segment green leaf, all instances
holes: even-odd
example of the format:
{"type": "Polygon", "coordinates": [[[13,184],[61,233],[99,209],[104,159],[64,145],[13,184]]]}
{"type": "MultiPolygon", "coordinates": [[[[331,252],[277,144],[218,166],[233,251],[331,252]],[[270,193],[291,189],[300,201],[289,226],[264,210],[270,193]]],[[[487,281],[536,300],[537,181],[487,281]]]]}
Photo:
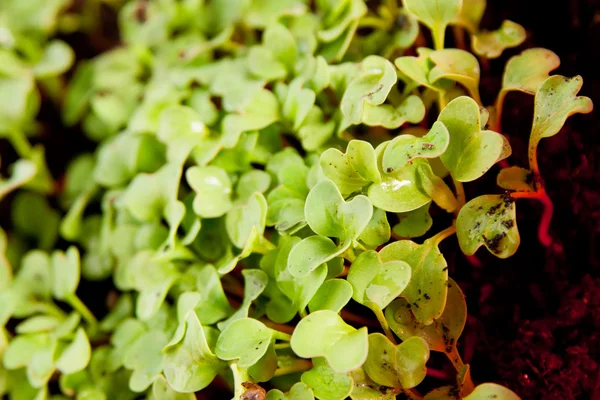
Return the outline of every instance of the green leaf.
{"type": "Polygon", "coordinates": [[[167,158],[168,160],[176,162],[183,162],[195,146],[201,145],[203,141],[209,134],[208,129],[198,113],[192,108],[179,105],[174,105],[163,110],[160,115],[159,128],[157,134],[157,138],[168,147],[167,158]]]}
{"type": "Polygon", "coordinates": [[[170,387],[168,383],[162,375],[159,375],[154,381],[152,388],[152,394],[155,400],[194,400],[196,396],[192,393],[177,393],[174,389],[170,387]]]}
{"type": "Polygon", "coordinates": [[[493,59],[499,57],[505,49],[518,46],[524,42],[526,38],[526,31],[522,26],[509,20],[504,20],[500,28],[494,31],[482,31],[472,36],[472,47],[474,52],[479,55],[489,59],[493,59]]]}
{"type": "Polygon", "coordinates": [[[274,345],[274,341],[271,341],[267,350],[263,356],[253,365],[248,368],[248,374],[255,380],[259,382],[266,382],[272,379],[278,366],[278,359],[276,351],[274,345]]]}
{"type": "Polygon", "coordinates": [[[444,49],[442,50],[434,51],[429,54],[429,58],[435,65],[429,73],[428,80],[434,85],[441,80],[451,80],[459,83],[469,90],[472,97],[480,104],[478,85],[479,87],[480,69],[479,64],[475,56],[466,51],[458,49],[444,49]]]}
{"type": "MultiPolygon", "coordinates": [[[[407,164],[399,170],[393,171],[384,174],[381,183],[373,184],[368,188],[368,196],[375,207],[392,212],[408,212],[423,206],[432,200],[422,189],[417,183],[417,167],[423,163],[428,163],[423,159],[416,159],[411,163],[407,164]]],[[[376,148],[378,156],[379,164],[381,169],[381,159],[386,149],[390,142],[385,142],[376,148]]]]}
{"type": "Polygon", "coordinates": [[[163,332],[155,331],[148,331],[140,337],[130,346],[126,350],[123,361],[125,367],[133,371],[129,380],[129,388],[135,392],[144,392],[160,374],[163,368],[163,357],[162,350],[168,342],[168,338],[163,332]]]}
{"type": "Polygon", "coordinates": [[[385,315],[390,327],[403,341],[415,336],[420,337],[426,341],[431,351],[436,351],[450,353],[456,350],[457,342],[463,331],[467,318],[467,309],[464,295],[460,288],[455,281],[450,278],[448,280],[448,291],[447,300],[442,315],[431,324],[426,325],[416,320],[406,299],[400,298],[393,301],[385,311],[385,315]]]}
{"type": "Polygon", "coordinates": [[[292,71],[297,57],[297,52],[295,39],[287,28],[281,24],[276,22],[269,25],[264,32],[264,39],[263,39],[265,47],[272,51],[276,58],[285,66],[288,71],[292,71]]]}
{"type": "Polygon", "coordinates": [[[464,398],[466,400],[478,400],[491,399],[491,398],[499,400],[517,400],[520,398],[516,394],[509,389],[497,384],[493,383],[483,383],[485,384],[478,385],[473,392],[464,398]]]}
{"type": "Polygon", "coordinates": [[[545,80],[537,91],[535,96],[534,117],[529,144],[529,158],[533,171],[537,170],[537,162],[536,153],[539,142],[542,138],[547,138],[553,136],[559,132],[568,117],[577,113],[590,113],[593,109],[593,105],[590,98],[577,95],[583,83],[581,76],[576,76],[572,78],[568,78],[559,75],[555,75],[545,80]]]}
{"type": "Polygon", "coordinates": [[[463,26],[472,34],[476,33],[479,29],[479,25],[484,13],[486,6],[486,0],[462,0],[462,6],[459,14],[453,22],[455,24],[463,26]]]}
{"type": "Polygon", "coordinates": [[[353,389],[350,396],[352,400],[395,400],[396,396],[393,389],[388,387],[382,386],[374,382],[365,372],[363,367],[350,372],[349,374],[353,381],[353,389]]]}
{"type": "Polygon", "coordinates": [[[287,71],[285,65],[278,60],[271,50],[263,46],[254,46],[250,48],[248,56],[249,71],[258,78],[268,81],[283,79],[287,76],[287,71]]]}
{"type": "Polygon", "coordinates": [[[502,91],[517,90],[534,95],[543,82],[549,77],[549,73],[560,65],[560,59],[555,53],[549,50],[541,48],[532,48],[524,51],[519,55],[511,57],[506,64],[503,76],[502,91]]]}
{"type": "Polygon", "coordinates": [[[510,155],[510,148],[507,141],[501,134],[487,130],[481,130],[481,116],[477,103],[469,97],[461,96],[448,104],[439,115],[438,120],[444,123],[450,134],[450,142],[446,151],[440,158],[451,174],[453,178],[461,182],[467,182],[472,181],[480,177],[496,163],[510,155]]]}
{"type": "Polygon", "coordinates": [[[403,167],[409,162],[416,158],[433,158],[438,157],[444,153],[448,146],[450,139],[448,131],[442,122],[436,121],[429,132],[424,136],[418,137],[408,134],[402,134],[394,138],[386,147],[383,153],[382,166],[383,170],[390,173],[403,167]]]}
{"type": "Polygon", "coordinates": [[[11,218],[15,231],[29,238],[37,239],[37,244],[39,248],[46,250],[50,250],[58,237],[58,230],[60,222],[60,216],[57,211],[52,208],[46,199],[40,195],[30,192],[21,191],[17,193],[12,203],[11,218]]]}
{"type": "Polygon", "coordinates": [[[448,24],[456,20],[461,10],[462,0],[404,0],[403,3],[405,8],[424,24],[430,28],[437,48],[444,48],[444,36],[445,30],[448,24]]]}
{"type": "MultiPolygon", "coordinates": [[[[236,247],[244,249],[247,245],[253,235],[259,235],[260,238],[264,233],[268,204],[262,193],[256,192],[250,196],[248,202],[244,205],[235,207],[226,215],[226,228],[230,239],[236,247]]],[[[212,198],[210,201],[213,202],[212,198]]]]}
{"type": "MultiPolygon", "coordinates": [[[[255,301],[267,286],[269,278],[262,270],[256,269],[246,269],[242,271],[245,283],[244,288],[244,296],[242,304],[237,311],[226,320],[217,324],[220,330],[225,330],[229,324],[233,323],[236,319],[245,318],[248,316],[249,309],[253,301],[255,301]]],[[[209,297],[208,301],[213,301],[209,297]]]]}
{"type": "Polygon", "coordinates": [[[431,227],[433,223],[432,219],[429,213],[431,202],[415,210],[404,213],[399,213],[398,215],[399,223],[393,226],[392,230],[394,234],[402,238],[408,238],[419,237],[425,234],[431,227]]]}
{"type": "Polygon", "coordinates": [[[31,161],[23,159],[20,159],[11,166],[12,173],[9,179],[0,179],[0,200],[6,196],[9,193],[31,181],[37,173],[36,165],[31,161]]]}
{"type": "Polygon", "coordinates": [[[516,220],[516,209],[514,200],[508,195],[483,195],[469,201],[460,211],[456,222],[457,236],[461,250],[467,255],[473,255],[480,246],[484,245],[491,253],[500,258],[508,258],[516,252],[520,242],[520,238],[516,220]]]}
{"type": "Polygon", "coordinates": [[[290,82],[284,104],[283,105],[283,115],[289,120],[293,122],[293,129],[297,131],[306,119],[309,112],[314,105],[316,96],[313,90],[303,87],[303,79],[299,77],[290,82]]]}
{"type": "Polygon", "coordinates": [[[358,124],[362,121],[365,103],[375,106],[383,103],[387,97],[392,87],[396,84],[397,80],[396,72],[392,64],[387,60],[378,56],[368,56],[360,63],[360,74],[350,82],[342,98],[340,106],[343,115],[351,124],[358,124]]]}
{"type": "Polygon", "coordinates": [[[297,382],[291,387],[290,391],[286,395],[278,389],[273,389],[268,392],[265,400],[314,400],[314,396],[312,390],[305,384],[301,382],[297,382]]]}
{"type": "Polygon", "coordinates": [[[320,310],[329,310],[335,312],[340,312],[343,307],[347,304],[352,297],[353,291],[352,285],[348,281],[341,279],[331,279],[325,281],[320,287],[308,304],[310,311],[313,312],[320,310]]]}
{"type": "Polygon", "coordinates": [[[422,121],[425,115],[425,107],[421,98],[415,95],[410,95],[405,99],[396,107],[386,104],[375,106],[365,102],[362,120],[363,123],[370,126],[382,126],[388,129],[395,129],[407,122],[414,123],[418,123],[422,121]]]}
{"type": "Polygon", "coordinates": [[[381,385],[391,387],[408,389],[417,386],[426,376],[427,370],[425,365],[429,358],[430,353],[426,342],[422,338],[416,337],[409,338],[400,344],[395,346],[383,335],[379,333],[369,334],[369,353],[364,365],[364,370],[373,381],[381,385]]]}
{"type": "Polygon", "coordinates": [[[279,119],[279,105],[277,99],[273,93],[265,89],[262,89],[254,94],[243,109],[236,113],[229,114],[222,120],[222,129],[223,135],[221,139],[222,143],[225,148],[233,148],[237,143],[240,137],[241,133],[256,130],[262,129],[275,122],[279,119]]]}
{"type": "Polygon", "coordinates": [[[368,353],[367,332],[366,327],[357,330],[346,324],[337,313],[327,310],[321,310],[310,314],[299,322],[292,335],[291,344],[292,350],[299,356],[304,358],[325,357],[333,370],[339,373],[348,372],[361,366],[364,362],[368,353]]]}
{"type": "Polygon", "coordinates": [[[293,247],[289,255],[287,263],[288,269],[291,275],[298,278],[304,277],[326,262],[339,255],[345,248],[338,248],[332,240],[326,237],[315,235],[304,239],[293,247]]]}
{"type": "Polygon", "coordinates": [[[313,368],[303,373],[301,377],[302,382],[312,389],[313,392],[318,399],[335,400],[345,400],[352,390],[353,386],[353,381],[347,373],[337,373],[330,368],[326,360],[322,358],[315,358],[313,361],[313,368]]]}
{"type": "Polygon", "coordinates": [[[37,79],[43,79],[57,76],[62,74],[68,70],[72,66],[75,59],[75,53],[68,44],[60,40],[51,40],[45,48],[41,59],[33,66],[33,71],[37,79]]]}
{"type": "MultiPolygon", "coordinates": [[[[212,265],[206,265],[201,267],[196,266],[195,270],[196,286],[201,296],[201,298],[195,307],[196,313],[201,323],[206,325],[213,324],[231,314],[232,309],[224,292],[217,270],[212,265]]],[[[245,293],[250,291],[246,289],[245,293]]]]}
{"type": "Polygon", "coordinates": [[[360,189],[371,182],[381,182],[381,177],[377,167],[376,155],[374,150],[370,143],[358,140],[353,140],[348,143],[347,150],[345,154],[334,148],[330,148],[323,152],[320,159],[320,164],[326,177],[332,180],[338,187],[343,195],[347,195],[360,189]]]}
{"type": "Polygon", "coordinates": [[[80,278],[80,263],[79,252],[75,246],[70,246],[66,252],[56,251],[52,254],[51,268],[52,286],[53,296],[60,300],[64,300],[75,294],[80,278]]]}
{"type": "Polygon", "coordinates": [[[40,315],[29,318],[24,321],[20,323],[15,327],[15,331],[19,334],[36,333],[41,332],[45,332],[54,330],[60,324],[60,320],[53,316],[40,315]]]}
{"type": "Polygon", "coordinates": [[[390,228],[386,213],[385,211],[378,208],[375,208],[373,215],[368,224],[359,237],[360,241],[370,248],[375,248],[389,241],[391,235],[390,228]]]}
{"type": "Polygon", "coordinates": [[[405,261],[396,261],[382,262],[376,251],[366,251],[357,257],[350,268],[347,279],[353,288],[353,299],[358,302],[366,306],[375,310],[383,310],[390,302],[401,294],[408,284],[411,278],[411,268],[405,261]]]}
{"type": "Polygon", "coordinates": [[[82,370],[89,364],[91,356],[91,348],[89,340],[84,330],[80,327],[77,331],[74,339],[62,353],[55,362],[56,368],[60,370],[62,373],[69,374],[77,372],[82,370]]]}
{"type": "Polygon", "coordinates": [[[204,218],[213,218],[222,216],[230,210],[232,206],[231,199],[231,192],[232,186],[230,178],[224,170],[215,166],[200,167],[194,166],[186,170],[186,179],[188,183],[196,193],[194,200],[194,212],[204,218]]]}
{"type": "Polygon", "coordinates": [[[497,185],[504,189],[517,191],[530,192],[535,192],[533,179],[533,175],[531,171],[520,167],[513,166],[513,167],[504,168],[499,173],[497,177],[497,185]]]}
{"type": "Polygon", "coordinates": [[[412,273],[410,282],[401,295],[411,304],[411,310],[419,322],[429,324],[442,315],[446,301],[448,272],[446,262],[438,247],[438,243],[435,237],[427,240],[421,245],[409,240],[403,240],[394,242],[381,249],[379,256],[383,262],[389,262],[395,260],[402,260],[410,266],[412,273]]]}
{"type": "Polygon", "coordinates": [[[26,370],[28,380],[31,385],[36,388],[41,388],[47,384],[55,370],[54,362],[54,354],[56,350],[56,342],[52,341],[46,348],[35,353],[28,364],[26,370]]]}
{"type": "Polygon", "coordinates": [[[183,393],[190,393],[198,391],[209,385],[220,370],[224,368],[225,364],[219,360],[210,349],[206,331],[201,325],[196,314],[193,312],[188,314],[186,325],[185,333],[182,341],[163,350],[164,354],[163,362],[164,366],[163,372],[168,383],[175,391],[183,393]]]}
{"type": "Polygon", "coordinates": [[[217,342],[215,351],[217,356],[223,360],[230,360],[239,359],[238,366],[242,368],[246,368],[255,364],[266,352],[272,340],[273,331],[257,320],[250,318],[243,318],[235,321],[228,325],[220,335],[217,342]]]}
{"type": "Polygon", "coordinates": [[[305,213],[306,219],[309,225],[314,232],[320,235],[328,237],[334,237],[347,240],[350,239],[357,239],[368,224],[372,216],[373,208],[371,201],[365,196],[359,194],[346,203],[336,185],[332,181],[324,180],[315,185],[311,190],[307,197],[305,207],[305,213]]]}
{"type": "Polygon", "coordinates": [[[435,174],[430,164],[425,162],[419,164],[417,167],[417,183],[420,188],[424,192],[441,208],[450,213],[454,212],[459,206],[458,201],[449,187],[440,177],[435,174]]]}

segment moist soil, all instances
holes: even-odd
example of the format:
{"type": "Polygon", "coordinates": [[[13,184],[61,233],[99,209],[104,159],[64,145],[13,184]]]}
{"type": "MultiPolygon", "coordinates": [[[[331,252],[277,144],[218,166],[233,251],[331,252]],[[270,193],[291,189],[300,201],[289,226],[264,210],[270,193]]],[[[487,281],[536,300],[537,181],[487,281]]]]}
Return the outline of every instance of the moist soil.
{"type": "MultiPolygon", "coordinates": [[[[597,113],[571,117],[559,135],[542,141],[538,154],[541,171],[549,195],[554,202],[555,210],[551,226],[552,246],[544,247],[539,244],[536,232],[542,206],[534,200],[520,199],[517,204],[518,225],[521,236],[521,245],[517,253],[508,260],[499,260],[482,250],[473,258],[467,259],[460,253],[455,238],[444,241],[442,251],[448,261],[450,273],[466,294],[469,316],[459,347],[465,362],[470,363],[474,382],[496,382],[511,388],[524,399],[562,400],[579,399],[600,399],[600,262],[598,257],[600,225],[600,142],[597,113]]],[[[562,65],[554,72],[566,76],[582,75],[585,83],[580,94],[590,97],[600,107],[600,55],[597,50],[600,39],[600,2],[595,0],[489,0],[481,26],[495,30],[505,18],[523,25],[528,30],[528,39],[522,46],[506,51],[501,58],[482,63],[481,93],[485,104],[491,104],[501,85],[503,67],[508,58],[525,48],[544,47],[557,52],[562,65]]],[[[46,101],[41,112],[46,134],[42,137],[51,170],[59,177],[69,159],[78,153],[93,150],[93,144],[87,141],[78,129],[64,129],[56,110],[46,101]]],[[[507,160],[510,165],[527,167],[527,145],[533,112],[533,96],[512,92],[506,99],[502,128],[513,149],[513,155],[507,160]]],[[[116,32],[115,16],[105,11],[99,35],[90,39],[78,33],[64,38],[74,47],[79,58],[89,58],[115,44],[116,32]]],[[[108,282],[82,283],[81,296],[98,316],[106,312],[106,305],[97,299],[105,299],[112,287],[108,282]]],[[[501,193],[494,180],[499,168],[495,167],[479,182],[466,185],[467,197],[488,193],[501,193]]],[[[202,392],[199,398],[228,398],[222,381],[202,392]]],[[[424,385],[434,387],[453,383],[429,376],[424,385]]],[[[0,210],[2,223],[8,223],[7,201],[0,210]]],[[[2,153],[8,155],[12,150],[2,145],[2,153]]],[[[452,374],[452,366],[442,365],[452,374]]]]}

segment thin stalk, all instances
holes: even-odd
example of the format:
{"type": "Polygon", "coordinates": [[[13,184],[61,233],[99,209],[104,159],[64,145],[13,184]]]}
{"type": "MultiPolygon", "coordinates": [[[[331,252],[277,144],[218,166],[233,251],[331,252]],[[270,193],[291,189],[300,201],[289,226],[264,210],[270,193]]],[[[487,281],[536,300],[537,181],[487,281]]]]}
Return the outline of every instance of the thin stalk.
{"type": "Polygon", "coordinates": [[[383,312],[379,307],[375,306],[373,310],[380,324],[384,331],[387,338],[395,345],[397,344],[395,337],[391,330],[383,312]]]}
{"type": "Polygon", "coordinates": [[[552,201],[547,194],[543,187],[534,192],[519,192],[511,193],[511,197],[514,199],[523,198],[535,199],[541,202],[543,206],[542,214],[538,228],[538,238],[541,244],[547,247],[551,245],[553,241],[549,233],[549,229],[553,214],[554,208],[552,201]]]}
{"type": "Polygon", "coordinates": [[[459,181],[453,179],[453,183],[455,187],[456,194],[459,205],[456,212],[460,211],[460,208],[466,204],[466,197],[463,184],[459,181]]]}
{"type": "Polygon", "coordinates": [[[413,389],[402,389],[402,391],[408,399],[413,400],[422,400],[425,398],[413,389]]]}
{"type": "Polygon", "coordinates": [[[290,334],[275,330],[273,334],[273,338],[277,340],[285,341],[286,342],[290,342],[291,340],[291,336],[290,334]]]}
{"type": "Polygon", "coordinates": [[[456,229],[455,225],[453,225],[449,227],[438,233],[431,238],[437,246],[442,241],[452,235],[456,233],[456,229]]]}
{"type": "Polygon", "coordinates": [[[302,359],[295,359],[291,364],[277,369],[274,374],[275,377],[294,373],[303,372],[312,369],[312,362],[308,360],[302,359]]]}
{"type": "Polygon", "coordinates": [[[490,129],[497,132],[501,132],[501,126],[503,107],[504,102],[506,94],[506,90],[501,90],[497,98],[495,108],[495,116],[494,121],[491,126],[490,129]]]}
{"type": "Polygon", "coordinates": [[[277,350],[286,349],[290,348],[290,343],[288,342],[284,342],[286,343],[278,343],[274,345],[274,349],[277,350]]]}
{"type": "Polygon", "coordinates": [[[299,310],[299,313],[301,318],[305,318],[307,315],[306,309],[303,308],[299,310]]]}
{"type": "Polygon", "coordinates": [[[446,26],[437,26],[432,29],[432,34],[434,42],[434,46],[435,50],[440,50],[444,49],[445,39],[445,32],[446,26]]]}
{"type": "Polygon", "coordinates": [[[10,130],[8,138],[11,144],[14,148],[18,155],[22,158],[30,158],[33,151],[32,147],[25,135],[21,130],[14,129],[10,130]]]}
{"type": "Polygon", "coordinates": [[[90,325],[93,331],[97,328],[98,322],[96,318],[93,314],[83,302],[74,294],[72,294],[65,299],[90,325]]]}
{"type": "MultiPolygon", "coordinates": [[[[458,373],[465,365],[455,345],[450,353],[445,353],[448,358],[458,373]]],[[[470,372],[467,372],[463,383],[461,392],[465,395],[470,394],[474,389],[474,384],[472,380],[470,372]]]]}

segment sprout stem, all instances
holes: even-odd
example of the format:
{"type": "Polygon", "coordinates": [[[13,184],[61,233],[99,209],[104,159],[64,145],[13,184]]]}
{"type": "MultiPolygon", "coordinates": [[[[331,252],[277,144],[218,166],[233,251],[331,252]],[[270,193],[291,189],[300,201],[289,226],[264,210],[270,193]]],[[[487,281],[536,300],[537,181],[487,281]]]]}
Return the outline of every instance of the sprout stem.
{"type": "Polygon", "coordinates": [[[403,387],[402,391],[406,396],[408,399],[413,400],[422,400],[424,397],[417,392],[413,389],[404,389],[403,387]]]}
{"type": "Polygon", "coordinates": [[[15,129],[10,130],[8,138],[11,144],[15,150],[21,158],[30,158],[31,154],[33,150],[31,145],[27,139],[22,131],[15,129]]]}
{"type": "Polygon", "coordinates": [[[291,335],[280,331],[274,330],[273,337],[274,339],[289,342],[291,341],[291,335]]]}
{"type": "Polygon", "coordinates": [[[501,132],[501,127],[502,115],[504,100],[506,95],[506,91],[505,90],[501,90],[497,97],[495,109],[495,118],[493,123],[490,127],[492,131],[501,132]]]}
{"type": "Polygon", "coordinates": [[[456,233],[456,229],[455,225],[453,225],[449,227],[438,233],[431,238],[437,246],[442,241],[448,237],[456,233]]]}
{"type": "Polygon", "coordinates": [[[312,368],[312,362],[308,360],[302,359],[295,359],[291,364],[277,369],[274,374],[275,377],[294,373],[303,372],[308,370],[312,368]]]}
{"type": "Polygon", "coordinates": [[[384,331],[387,338],[395,345],[397,344],[396,340],[383,313],[383,312],[379,307],[375,306],[372,308],[380,324],[384,331]]]}
{"type": "Polygon", "coordinates": [[[466,197],[463,184],[459,181],[453,179],[453,184],[454,184],[458,202],[459,206],[456,211],[457,215],[460,210],[466,203],[466,197]]]}
{"type": "Polygon", "coordinates": [[[305,318],[307,315],[306,309],[304,308],[303,308],[299,310],[299,313],[301,318],[305,318]]]}
{"type": "Polygon", "coordinates": [[[543,206],[542,216],[538,228],[538,238],[541,244],[547,247],[551,245],[553,241],[549,233],[549,229],[553,214],[554,207],[552,201],[547,194],[544,188],[540,187],[536,192],[515,192],[510,194],[513,199],[524,198],[535,199],[541,202],[543,206]]]}
{"type": "Polygon", "coordinates": [[[274,349],[277,350],[290,348],[290,346],[291,346],[289,342],[284,342],[286,343],[278,343],[274,345],[274,349]]]}
{"type": "Polygon", "coordinates": [[[74,294],[72,294],[65,299],[90,325],[93,331],[97,328],[98,322],[96,318],[84,303],[74,294]]]}

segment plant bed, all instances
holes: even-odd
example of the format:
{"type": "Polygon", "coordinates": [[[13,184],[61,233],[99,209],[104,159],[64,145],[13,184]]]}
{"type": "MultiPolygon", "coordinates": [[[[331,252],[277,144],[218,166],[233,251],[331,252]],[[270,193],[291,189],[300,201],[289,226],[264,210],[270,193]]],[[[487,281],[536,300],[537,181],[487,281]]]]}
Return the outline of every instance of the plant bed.
{"type": "Polygon", "coordinates": [[[37,13],[13,0],[0,10],[1,102],[0,121],[2,176],[14,176],[2,186],[1,216],[5,258],[0,260],[0,357],[0,392],[14,399],[135,398],[346,399],[583,399],[599,397],[600,303],[596,250],[600,203],[595,118],[588,94],[597,90],[597,61],[590,49],[598,35],[591,1],[560,2],[542,19],[536,5],[513,1],[488,3],[480,23],[479,0],[453,0],[270,2],[101,0],[41,2],[37,13]]]}

